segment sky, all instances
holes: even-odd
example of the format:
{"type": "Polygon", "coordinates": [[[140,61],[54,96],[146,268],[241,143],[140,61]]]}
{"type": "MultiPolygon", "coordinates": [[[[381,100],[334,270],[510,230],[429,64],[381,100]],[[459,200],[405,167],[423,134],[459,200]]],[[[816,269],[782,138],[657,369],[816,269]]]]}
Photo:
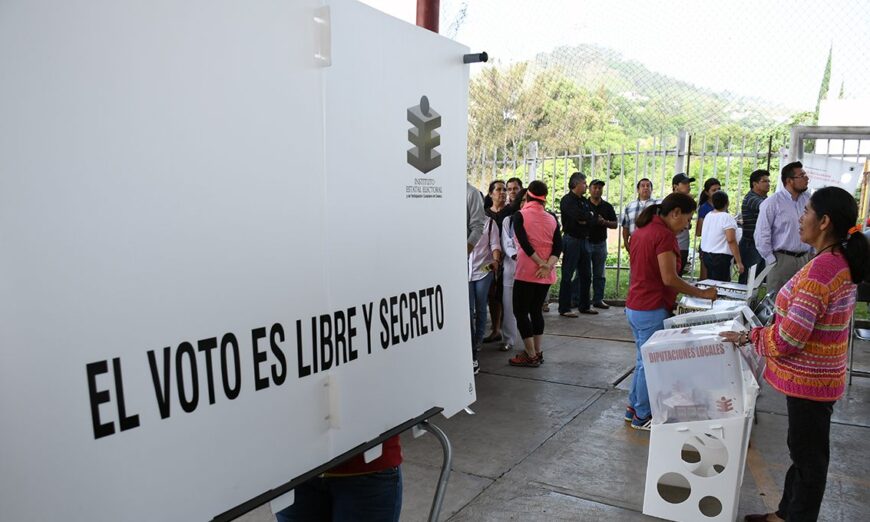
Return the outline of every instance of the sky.
{"type": "MultiPolygon", "coordinates": [[[[833,63],[830,89],[835,97],[843,80],[847,97],[870,100],[870,1],[866,0],[766,0],[731,0],[724,2],[697,0],[622,1],[617,0],[441,0],[441,32],[470,47],[472,52],[487,51],[492,59],[504,64],[528,59],[561,45],[593,44],[618,51],[626,58],[638,61],[654,71],[706,88],[760,98],[795,109],[812,110],[815,106],[829,48],[833,47],[833,63]],[[453,35],[451,27],[462,4],[467,5],[466,18],[453,35]]],[[[411,23],[415,22],[416,0],[362,0],[374,7],[411,23]]]]}

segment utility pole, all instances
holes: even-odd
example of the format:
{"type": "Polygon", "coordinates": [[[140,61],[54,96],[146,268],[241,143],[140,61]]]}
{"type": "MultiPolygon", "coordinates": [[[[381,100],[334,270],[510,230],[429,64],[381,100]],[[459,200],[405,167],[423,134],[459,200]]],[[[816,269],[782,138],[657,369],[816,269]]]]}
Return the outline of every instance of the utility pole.
{"type": "Polygon", "coordinates": [[[437,33],[439,32],[440,0],[417,0],[416,25],[437,33]]]}

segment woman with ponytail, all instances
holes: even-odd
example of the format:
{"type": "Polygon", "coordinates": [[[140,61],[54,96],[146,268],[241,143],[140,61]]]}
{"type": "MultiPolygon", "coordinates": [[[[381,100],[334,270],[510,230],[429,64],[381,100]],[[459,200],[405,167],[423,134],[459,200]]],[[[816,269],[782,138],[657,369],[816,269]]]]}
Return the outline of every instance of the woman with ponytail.
{"type": "Polygon", "coordinates": [[[848,343],[851,332],[849,326],[855,306],[857,284],[868,279],[868,241],[856,224],[858,217],[856,200],[849,193],[839,187],[827,187],[814,192],[800,220],[800,240],[814,247],[817,255],[789,280],[776,296],[774,324],[753,329],[749,332],[725,332],[721,335],[736,345],[751,343],[759,354],[766,357],[765,380],[776,390],[786,395],[788,414],[787,445],[793,463],[787,472],[781,501],[775,513],[745,516],[746,522],[817,520],[824,493],[829,461],[830,423],[834,402],[841,398],[845,390],[848,343]]]}
{"type": "Polygon", "coordinates": [[[701,290],[685,282],[680,276],[681,260],[677,234],[686,229],[697,206],[691,196],[675,192],[666,197],[661,203],[648,206],[636,220],[637,228],[630,242],[630,261],[631,277],[625,312],[636,342],[636,365],[625,419],[635,429],[650,430],[651,412],[641,352],[641,347],[653,333],[664,328],[663,321],[672,314],[677,294],[681,292],[693,296],[710,299],[716,299],[716,288],[701,290]]]}
{"type": "Polygon", "coordinates": [[[555,217],[545,209],[545,205],[548,188],[543,182],[536,180],[529,184],[525,197],[525,202],[521,210],[512,215],[515,240],[520,247],[517,253],[515,276],[513,291],[513,310],[524,350],[508,361],[512,366],[537,367],[543,362],[542,347],[542,337],[544,330],[544,321],[542,308],[550,287],[556,281],[556,275],[553,269],[561,253],[562,244],[559,224],[555,217]]]}

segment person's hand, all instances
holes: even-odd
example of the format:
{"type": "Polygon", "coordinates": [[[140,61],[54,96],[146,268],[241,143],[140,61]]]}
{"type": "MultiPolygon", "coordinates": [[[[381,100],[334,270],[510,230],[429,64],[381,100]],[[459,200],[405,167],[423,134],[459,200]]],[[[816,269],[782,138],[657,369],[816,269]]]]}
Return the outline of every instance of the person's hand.
{"type": "Polygon", "coordinates": [[[732,343],[735,348],[744,344],[748,344],[750,340],[748,332],[725,331],[719,333],[720,337],[727,341],[732,343]]]}
{"type": "Polygon", "coordinates": [[[708,299],[714,302],[718,296],[717,289],[714,287],[710,287],[705,289],[701,290],[701,298],[708,299]]]}
{"type": "Polygon", "coordinates": [[[600,215],[597,217],[597,221],[599,225],[603,225],[606,224],[606,220],[600,215]]]}
{"type": "Polygon", "coordinates": [[[536,277],[540,279],[547,278],[550,274],[552,267],[547,264],[538,265],[538,269],[536,271],[536,277]]]}
{"type": "Polygon", "coordinates": [[[737,268],[739,273],[742,274],[745,272],[745,268],[743,264],[741,263],[737,263],[737,268]]]}

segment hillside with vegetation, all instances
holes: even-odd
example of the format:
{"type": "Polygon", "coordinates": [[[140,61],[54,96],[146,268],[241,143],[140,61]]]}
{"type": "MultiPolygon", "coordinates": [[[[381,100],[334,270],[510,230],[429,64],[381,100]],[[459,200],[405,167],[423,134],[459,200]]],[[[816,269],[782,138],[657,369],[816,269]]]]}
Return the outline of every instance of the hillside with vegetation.
{"type": "Polygon", "coordinates": [[[744,97],[729,92],[715,92],[652,71],[638,62],[624,59],[619,53],[592,45],[556,48],[552,52],[539,54],[534,60],[507,65],[492,64],[481,71],[471,80],[469,110],[469,151],[521,149],[530,142],[537,141],[544,150],[574,152],[635,147],[638,140],[647,140],[655,136],[675,136],[680,129],[694,134],[729,139],[782,136],[791,125],[812,122],[813,113],[791,110],[763,100],[744,97]]]}

